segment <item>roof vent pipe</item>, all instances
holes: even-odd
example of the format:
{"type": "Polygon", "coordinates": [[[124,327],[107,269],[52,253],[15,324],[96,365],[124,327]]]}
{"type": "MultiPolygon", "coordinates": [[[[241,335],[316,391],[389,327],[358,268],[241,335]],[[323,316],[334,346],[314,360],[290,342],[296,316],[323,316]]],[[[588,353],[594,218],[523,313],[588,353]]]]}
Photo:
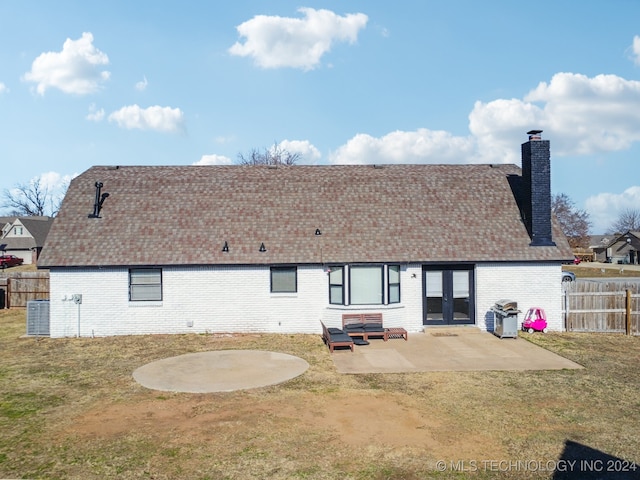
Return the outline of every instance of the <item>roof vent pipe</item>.
{"type": "Polygon", "coordinates": [[[99,214],[102,208],[102,206],[105,200],[109,195],[109,193],[100,193],[103,186],[103,182],[95,182],[96,193],[95,196],[94,208],[93,213],[88,215],[88,218],[100,218],[99,214]]]}

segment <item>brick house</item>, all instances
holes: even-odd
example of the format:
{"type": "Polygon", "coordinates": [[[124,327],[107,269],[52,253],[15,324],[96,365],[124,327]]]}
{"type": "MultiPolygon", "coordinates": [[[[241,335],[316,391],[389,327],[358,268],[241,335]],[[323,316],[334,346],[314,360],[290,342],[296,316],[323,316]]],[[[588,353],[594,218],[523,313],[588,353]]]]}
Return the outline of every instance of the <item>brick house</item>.
{"type": "Polygon", "coordinates": [[[546,310],[551,330],[561,330],[561,264],[573,260],[572,250],[550,214],[550,144],[535,133],[522,147],[524,168],[513,165],[190,166],[96,166],[73,179],[38,263],[51,271],[50,329],[52,337],[165,333],[243,332],[320,333],[320,320],[328,326],[339,326],[344,312],[383,312],[385,327],[401,326],[412,332],[440,325],[471,325],[488,331],[494,328],[491,308],[498,299],[511,298],[523,309],[538,305],[546,310]]]}

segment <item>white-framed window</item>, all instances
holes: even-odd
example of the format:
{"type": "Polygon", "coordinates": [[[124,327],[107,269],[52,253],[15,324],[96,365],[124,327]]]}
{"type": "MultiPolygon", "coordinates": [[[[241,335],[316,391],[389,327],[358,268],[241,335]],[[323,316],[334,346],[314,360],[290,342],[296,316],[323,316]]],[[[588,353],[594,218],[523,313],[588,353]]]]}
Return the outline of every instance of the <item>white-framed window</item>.
{"type": "Polygon", "coordinates": [[[329,303],[341,305],[379,305],[400,303],[400,265],[347,265],[343,266],[331,266],[329,272],[329,303]],[[347,299],[344,291],[349,293],[347,299]]]}
{"type": "Polygon", "coordinates": [[[162,268],[133,268],[129,270],[129,301],[162,301],[162,268]]]}
{"type": "Polygon", "coordinates": [[[23,234],[23,227],[21,226],[15,226],[14,229],[14,235],[18,236],[22,236],[23,234]]]}
{"type": "Polygon", "coordinates": [[[270,289],[271,293],[297,293],[297,267],[293,266],[288,266],[282,267],[278,267],[271,267],[270,271],[271,275],[271,285],[270,289]]]}

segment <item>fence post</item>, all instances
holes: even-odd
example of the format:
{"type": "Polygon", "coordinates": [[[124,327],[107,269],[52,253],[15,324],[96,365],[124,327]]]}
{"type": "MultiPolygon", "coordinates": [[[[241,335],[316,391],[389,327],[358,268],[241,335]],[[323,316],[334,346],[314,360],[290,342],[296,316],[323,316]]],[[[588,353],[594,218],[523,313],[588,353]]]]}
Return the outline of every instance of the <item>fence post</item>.
{"type": "Polygon", "coordinates": [[[630,289],[626,289],[626,326],[625,331],[626,329],[626,335],[631,335],[631,306],[632,308],[631,302],[632,298],[631,291],[630,289]]]}
{"type": "Polygon", "coordinates": [[[563,289],[564,297],[563,295],[564,308],[565,316],[564,317],[565,331],[571,331],[571,327],[569,319],[569,306],[568,295],[566,285],[563,289]]]}

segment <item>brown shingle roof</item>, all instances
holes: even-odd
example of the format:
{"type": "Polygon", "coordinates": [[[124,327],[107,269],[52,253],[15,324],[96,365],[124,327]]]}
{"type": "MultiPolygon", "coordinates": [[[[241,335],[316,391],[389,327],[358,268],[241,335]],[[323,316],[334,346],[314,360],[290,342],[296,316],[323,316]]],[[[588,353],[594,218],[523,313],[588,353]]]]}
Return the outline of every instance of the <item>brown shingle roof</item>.
{"type": "Polygon", "coordinates": [[[93,167],[73,180],[49,235],[39,263],[41,267],[72,266],[342,263],[367,262],[554,261],[572,259],[572,252],[560,231],[555,227],[554,238],[558,247],[529,247],[530,239],[522,222],[512,189],[519,181],[520,169],[514,165],[389,165],[379,168],[369,165],[347,166],[157,166],[93,167]],[[87,218],[93,211],[96,182],[103,182],[102,193],[108,193],[99,218],[87,218]],[[228,253],[221,252],[225,240],[230,248],[228,253]],[[258,252],[262,242],[268,251],[258,252]],[[318,228],[323,235],[314,235],[318,228]]]}

